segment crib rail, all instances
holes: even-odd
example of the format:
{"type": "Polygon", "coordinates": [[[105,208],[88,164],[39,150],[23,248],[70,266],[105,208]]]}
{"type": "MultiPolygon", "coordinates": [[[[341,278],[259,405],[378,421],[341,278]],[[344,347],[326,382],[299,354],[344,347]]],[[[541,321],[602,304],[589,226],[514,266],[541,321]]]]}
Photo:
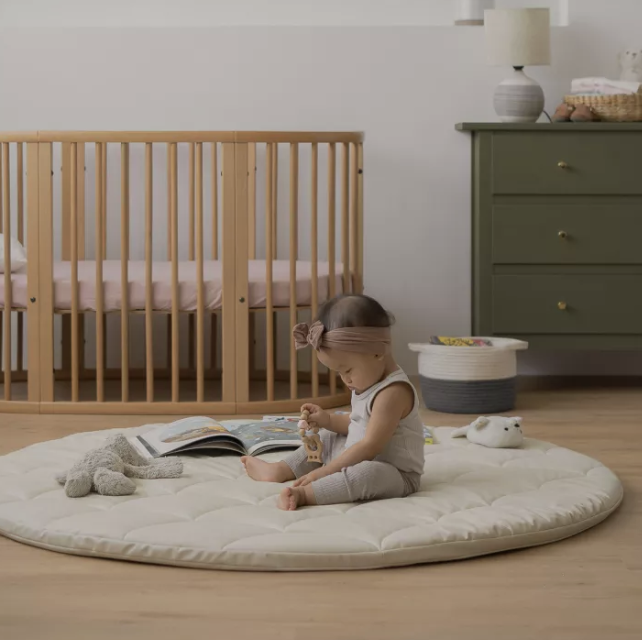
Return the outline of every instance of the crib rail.
{"type": "Polygon", "coordinates": [[[323,369],[312,352],[297,353],[290,335],[295,324],[315,317],[322,302],[337,293],[363,291],[363,134],[351,132],[41,132],[0,134],[0,228],[3,232],[4,266],[0,342],[2,371],[0,411],[32,411],[66,413],[251,413],[296,411],[308,399],[327,407],[344,404],[349,398],[333,373],[323,369]],[[11,237],[27,245],[28,260],[25,273],[11,273],[11,237]]]}
{"type": "Polygon", "coordinates": [[[37,131],[35,132],[0,132],[0,142],[19,143],[39,142],[46,143],[63,143],[67,142],[88,143],[184,143],[195,142],[210,143],[214,142],[243,143],[337,143],[342,142],[360,144],[365,140],[362,132],[311,132],[235,131],[163,131],[159,132],[147,131],[37,131]]]}

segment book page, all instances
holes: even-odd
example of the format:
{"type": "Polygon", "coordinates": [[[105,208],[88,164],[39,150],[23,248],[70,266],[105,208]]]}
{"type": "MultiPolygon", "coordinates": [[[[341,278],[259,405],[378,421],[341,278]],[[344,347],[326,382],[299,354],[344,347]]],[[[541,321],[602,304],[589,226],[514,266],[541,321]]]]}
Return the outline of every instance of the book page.
{"type": "Polygon", "coordinates": [[[156,457],[181,449],[187,448],[205,439],[229,439],[233,438],[232,434],[220,423],[208,417],[194,416],[159,426],[138,437],[139,440],[152,455],[156,457]]]}
{"type": "Polygon", "coordinates": [[[248,455],[255,456],[274,451],[288,449],[290,450],[297,449],[302,445],[301,441],[298,437],[297,439],[272,441],[266,442],[260,442],[248,448],[248,455]]]}
{"type": "Polygon", "coordinates": [[[280,448],[295,448],[301,445],[297,425],[298,419],[294,422],[278,418],[274,420],[264,420],[253,422],[242,421],[235,424],[231,422],[224,422],[230,432],[241,440],[250,455],[259,447],[265,450],[280,448]]]}

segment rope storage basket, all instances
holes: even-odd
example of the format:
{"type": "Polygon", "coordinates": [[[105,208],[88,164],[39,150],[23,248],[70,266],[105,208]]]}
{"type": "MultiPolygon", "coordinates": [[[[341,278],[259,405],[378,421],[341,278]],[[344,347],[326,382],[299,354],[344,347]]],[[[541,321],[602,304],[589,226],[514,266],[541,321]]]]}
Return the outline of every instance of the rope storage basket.
{"type": "Polygon", "coordinates": [[[574,106],[585,105],[591,108],[603,121],[610,122],[638,122],[642,121],[642,94],[621,94],[601,96],[589,95],[567,95],[564,100],[568,104],[574,106]]]}
{"type": "Polygon", "coordinates": [[[517,370],[516,351],[527,349],[528,343],[518,340],[503,338],[483,338],[490,341],[492,346],[469,347],[465,346],[447,346],[427,343],[410,344],[409,348],[419,354],[419,372],[421,388],[424,401],[428,409],[444,413],[461,414],[481,414],[505,412],[514,408],[516,397],[516,376],[517,370]]]}

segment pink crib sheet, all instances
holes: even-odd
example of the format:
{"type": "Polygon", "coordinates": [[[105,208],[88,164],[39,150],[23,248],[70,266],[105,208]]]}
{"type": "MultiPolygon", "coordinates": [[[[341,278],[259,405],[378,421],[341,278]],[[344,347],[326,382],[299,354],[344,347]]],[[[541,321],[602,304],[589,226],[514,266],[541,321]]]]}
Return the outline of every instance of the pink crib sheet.
{"type": "MultiPolygon", "coordinates": [[[[170,311],[172,306],[171,262],[153,262],[152,299],[154,310],[170,311]]],[[[103,264],[103,291],[105,311],[121,310],[121,261],[106,260],[103,264]]],[[[222,302],[222,262],[209,260],[204,262],[204,305],[206,310],[220,309],[222,302]]],[[[196,278],[196,262],[179,262],[179,308],[184,311],[196,311],[197,303],[196,278]]],[[[79,310],[96,310],[95,261],[81,261],[78,265],[79,310]]],[[[54,305],[56,310],[69,310],[71,306],[71,266],[69,262],[55,262],[54,267],[54,305]]],[[[266,308],[266,262],[259,260],[249,261],[249,304],[251,308],[266,308]]],[[[132,311],[145,309],[145,263],[141,261],[130,261],[128,278],[129,284],[129,306],[132,311]]],[[[290,306],[290,264],[288,260],[273,261],[273,306],[290,306]]],[[[311,305],[311,277],[312,263],[304,261],[297,261],[296,298],[298,306],[311,305]]],[[[28,293],[26,272],[12,273],[12,308],[27,308],[28,293]]],[[[318,294],[320,303],[328,299],[329,262],[318,262],[318,294]]],[[[335,293],[342,293],[342,264],[336,264],[335,293]]],[[[0,276],[0,308],[4,308],[4,278],[0,276]]]]}

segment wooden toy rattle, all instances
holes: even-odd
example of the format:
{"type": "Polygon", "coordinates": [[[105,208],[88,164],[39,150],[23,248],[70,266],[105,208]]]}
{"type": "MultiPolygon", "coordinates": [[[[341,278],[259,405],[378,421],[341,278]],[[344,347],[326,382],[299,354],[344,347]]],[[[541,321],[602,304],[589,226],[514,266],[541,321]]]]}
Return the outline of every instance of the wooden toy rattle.
{"type": "Polygon", "coordinates": [[[298,425],[300,435],[306,452],[308,456],[308,462],[322,463],[322,457],[323,445],[318,434],[320,428],[311,426],[308,421],[310,414],[308,410],[303,410],[298,425]],[[311,431],[312,435],[310,436],[306,435],[307,431],[311,431]]]}

